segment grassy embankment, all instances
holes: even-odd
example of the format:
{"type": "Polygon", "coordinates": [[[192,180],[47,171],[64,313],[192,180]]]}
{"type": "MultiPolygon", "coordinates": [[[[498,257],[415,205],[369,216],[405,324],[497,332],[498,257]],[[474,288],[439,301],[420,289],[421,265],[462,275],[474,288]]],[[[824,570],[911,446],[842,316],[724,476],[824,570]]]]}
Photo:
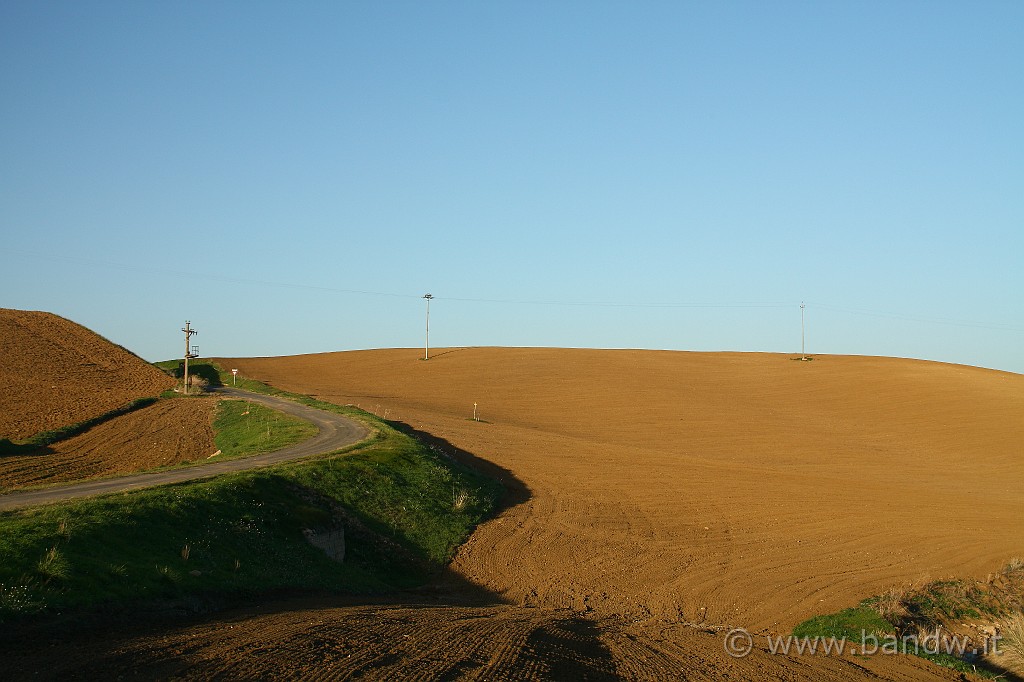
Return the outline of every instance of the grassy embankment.
{"type": "Polygon", "coordinates": [[[316,426],[304,420],[287,415],[257,403],[238,400],[222,400],[218,405],[213,425],[216,446],[220,452],[216,457],[217,461],[239,458],[276,450],[307,439],[318,433],[316,426]]]}
{"type": "MultiPolygon", "coordinates": [[[[219,451],[218,461],[269,452],[299,442],[315,435],[317,431],[315,426],[304,420],[287,415],[257,403],[237,400],[220,400],[213,424],[216,445],[219,451]]],[[[190,364],[190,376],[195,377],[203,385],[215,387],[223,385],[221,373],[217,367],[208,361],[199,360],[190,364]]],[[[155,362],[155,366],[180,380],[182,372],[178,360],[155,362]]],[[[248,382],[262,387],[258,392],[274,392],[271,388],[254,381],[248,382]]],[[[209,394],[198,393],[187,398],[209,399],[209,394]]],[[[165,397],[185,397],[169,390],[165,397]]]]}
{"type": "Polygon", "coordinates": [[[813,617],[795,627],[792,635],[803,638],[837,638],[860,646],[866,637],[869,645],[884,653],[907,653],[920,656],[942,666],[989,678],[1005,676],[1006,671],[1024,676],[1024,562],[1016,558],[984,581],[947,580],[891,589],[884,594],[864,600],[860,605],[836,613],[813,617]],[[965,636],[964,622],[977,623],[970,645],[959,649],[966,639],[952,640],[952,635],[965,636]],[[986,653],[985,639],[995,632],[989,628],[999,622],[1003,639],[997,643],[989,641],[988,652],[998,648],[999,654],[986,653]]]}
{"type": "MultiPolygon", "coordinates": [[[[299,401],[365,421],[376,432],[370,439],[333,455],[192,483],[180,484],[0,514],[0,620],[70,608],[125,607],[156,600],[213,601],[282,588],[323,589],[354,592],[383,591],[422,584],[446,562],[475,526],[496,507],[501,485],[443,457],[425,445],[364,412],[294,395],[299,401]],[[305,539],[310,531],[323,534],[344,529],[345,562],[336,562],[305,539]]],[[[282,395],[281,391],[246,380],[245,387],[282,395]]]]}
{"type": "MultiPolygon", "coordinates": [[[[282,413],[257,403],[239,400],[219,400],[212,425],[215,445],[218,450],[217,461],[235,459],[273,451],[305,440],[317,434],[316,426],[302,419],[282,413]]],[[[0,455],[35,455],[48,446],[73,437],[105,422],[152,405],[161,400],[183,399],[218,400],[208,393],[186,396],[167,390],[162,397],[139,398],[126,405],[93,418],[74,424],[38,433],[28,438],[15,442],[0,438],[0,455]]],[[[145,471],[154,471],[205,464],[207,460],[199,460],[158,467],[145,471]]],[[[219,385],[215,369],[208,365],[200,365],[205,372],[204,383],[208,383],[212,373],[214,385],[219,385]]],[[[62,484],[40,483],[27,486],[17,486],[16,489],[30,489],[62,484]]],[[[167,372],[173,373],[175,361],[156,364],[167,372]]],[[[6,488],[0,487],[0,493],[5,492],[6,488]]]]}

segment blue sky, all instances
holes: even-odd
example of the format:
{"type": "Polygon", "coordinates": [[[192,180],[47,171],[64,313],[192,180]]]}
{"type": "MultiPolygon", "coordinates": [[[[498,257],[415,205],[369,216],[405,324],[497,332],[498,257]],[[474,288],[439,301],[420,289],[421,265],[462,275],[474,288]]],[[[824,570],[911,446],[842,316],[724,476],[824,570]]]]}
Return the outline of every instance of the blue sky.
{"type": "Polygon", "coordinates": [[[434,2],[11,2],[0,3],[0,231],[5,257],[0,273],[0,306],[61,313],[154,361],[179,354],[184,320],[192,320],[202,355],[275,355],[377,347],[415,347],[423,342],[424,293],[431,292],[431,345],[574,346],[797,352],[800,347],[800,301],[807,301],[807,351],[925,358],[1024,372],[1024,4],[925,2],[434,2]]]}

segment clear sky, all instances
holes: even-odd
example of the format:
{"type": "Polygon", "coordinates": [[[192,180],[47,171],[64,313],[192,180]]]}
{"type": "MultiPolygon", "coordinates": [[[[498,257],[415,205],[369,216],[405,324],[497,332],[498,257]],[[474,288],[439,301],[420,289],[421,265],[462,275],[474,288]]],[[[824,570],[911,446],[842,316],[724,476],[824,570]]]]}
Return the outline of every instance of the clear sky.
{"type": "Polygon", "coordinates": [[[807,301],[807,352],[913,357],[1024,371],[1024,2],[341,2],[50,2],[6,0],[0,6],[0,307],[47,310],[68,317],[155,361],[180,354],[184,321],[192,320],[201,355],[274,355],[423,344],[424,293],[431,292],[431,345],[559,346],[800,352],[800,301],[807,301]]]}

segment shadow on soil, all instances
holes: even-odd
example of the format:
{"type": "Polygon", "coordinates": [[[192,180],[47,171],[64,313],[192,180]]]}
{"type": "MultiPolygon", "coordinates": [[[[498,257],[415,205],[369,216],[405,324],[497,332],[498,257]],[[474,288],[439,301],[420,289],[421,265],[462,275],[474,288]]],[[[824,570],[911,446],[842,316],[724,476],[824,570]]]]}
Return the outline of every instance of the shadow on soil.
{"type": "MultiPolygon", "coordinates": [[[[103,608],[26,619],[0,640],[0,656],[14,679],[90,675],[90,671],[117,676],[164,676],[185,673],[197,663],[186,651],[155,647],[142,656],[129,645],[134,641],[175,637],[190,628],[215,623],[227,623],[251,617],[344,607],[380,609],[381,613],[398,608],[422,613],[430,621],[440,617],[430,611],[458,608],[492,607],[509,603],[499,595],[445,568],[424,586],[383,594],[350,594],[339,592],[278,591],[242,597],[215,595],[188,597],[173,601],[110,609],[103,608]]],[[[556,679],[615,679],[612,656],[600,641],[598,627],[591,621],[566,613],[564,617],[556,617],[536,625],[521,656],[543,660],[556,679]]],[[[500,482],[505,490],[491,518],[530,499],[531,492],[527,485],[508,470],[402,422],[388,422],[391,426],[424,442],[437,453],[500,482]]],[[[367,631],[365,645],[390,648],[399,661],[414,652],[403,652],[401,641],[382,642],[367,631]]],[[[193,639],[186,649],[199,649],[193,639]]]]}
{"type": "Polygon", "coordinates": [[[15,443],[7,439],[0,439],[0,457],[11,455],[40,455],[49,454],[54,451],[47,446],[81,434],[98,425],[116,418],[152,405],[158,401],[156,396],[136,399],[125,405],[97,416],[80,422],[55,429],[38,433],[25,440],[15,443]]]}
{"type": "MultiPolygon", "coordinates": [[[[460,465],[470,468],[502,484],[504,492],[490,518],[495,518],[503,512],[529,500],[532,494],[528,486],[511,471],[460,448],[446,440],[423,431],[417,430],[408,424],[398,421],[387,421],[390,426],[426,444],[436,452],[460,465]]],[[[451,604],[482,606],[511,603],[495,593],[452,572],[446,567],[434,581],[411,592],[451,604]]]]}
{"type": "Polygon", "coordinates": [[[29,443],[15,443],[7,439],[0,439],[0,458],[11,456],[39,456],[52,454],[53,449],[44,445],[42,446],[29,443]]]}
{"type": "Polygon", "coordinates": [[[467,350],[467,348],[461,347],[459,348],[452,348],[444,350],[436,351],[432,351],[429,355],[429,359],[432,359],[442,357],[442,356],[457,352],[467,350]]]}
{"type": "Polygon", "coordinates": [[[618,680],[614,659],[610,651],[600,640],[600,630],[595,622],[579,617],[569,617],[537,628],[528,636],[526,649],[545,667],[545,678],[563,680],[618,680]]]}

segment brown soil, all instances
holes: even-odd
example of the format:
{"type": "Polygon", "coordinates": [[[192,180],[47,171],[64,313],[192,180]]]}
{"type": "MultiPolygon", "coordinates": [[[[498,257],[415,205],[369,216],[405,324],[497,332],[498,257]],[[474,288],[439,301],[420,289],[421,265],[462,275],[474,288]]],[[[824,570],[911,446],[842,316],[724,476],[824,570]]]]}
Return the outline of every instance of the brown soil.
{"type": "MultiPolygon", "coordinates": [[[[774,354],[471,348],[439,350],[425,363],[414,350],[387,350],[225,361],[242,373],[285,389],[349,403],[401,420],[511,471],[527,488],[528,498],[479,528],[453,561],[453,573],[514,605],[566,610],[592,618],[634,620],[639,631],[660,633],[644,645],[688,650],[687,669],[717,670],[722,636],[709,637],[699,648],[685,623],[783,633],[809,616],[840,610],[896,584],[955,576],[982,578],[1024,549],[1021,491],[1024,487],[1024,376],[949,364],[885,358],[821,356],[807,363],[774,354]],[[483,421],[472,421],[474,402],[483,421]]],[[[803,660],[804,667],[765,673],[761,677],[826,677],[824,662],[803,660]]],[[[904,663],[871,661],[872,666],[896,666],[884,675],[920,677],[904,663]]],[[[403,647],[400,661],[417,657],[403,647]]]]}
{"type": "Polygon", "coordinates": [[[174,385],[174,380],[130,352],[81,326],[51,313],[0,309],[0,338],[3,342],[3,357],[0,363],[0,384],[4,387],[0,395],[0,437],[16,441],[41,432],[81,422],[126,405],[136,398],[155,396],[174,385]]]}
{"type": "Polygon", "coordinates": [[[426,363],[408,349],[227,361],[243,373],[279,387],[383,412],[508,469],[529,488],[530,498],[477,530],[453,564],[461,575],[516,604],[583,610],[640,619],[655,617],[784,630],[812,615],[838,610],[898,583],[929,577],[983,577],[1024,550],[1021,491],[1024,487],[1024,376],[963,366],[887,358],[821,356],[809,363],[774,354],[475,348],[436,352],[426,363]],[[485,424],[471,421],[474,401],[485,424]]]}
{"type": "Polygon", "coordinates": [[[162,401],[103,423],[79,435],[29,454],[0,456],[0,487],[15,488],[30,485],[70,482],[89,478],[124,474],[204,459],[215,452],[212,423],[217,400],[213,398],[182,398],[162,401]]]}
{"type": "Polygon", "coordinates": [[[4,660],[26,676],[35,672],[232,678],[605,679],[956,679],[960,676],[913,657],[772,657],[758,638],[750,657],[732,660],[723,651],[723,633],[738,625],[759,633],[783,633],[810,615],[836,611],[896,584],[954,576],[982,578],[1023,551],[1024,376],[967,367],[898,359],[820,356],[812,362],[793,362],[787,355],[475,348],[436,351],[426,363],[415,350],[388,350],[222,361],[274,386],[384,413],[510,471],[523,487],[511,490],[509,507],[476,531],[457,555],[448,578],[433,601],[411,596],[403,603],[363,604],[283,600],[172,626],[122,627],[40,649],[12,649],[4,660]],[[486,605],[466,605],[468,593],[491,595],[486,605]],[[471,419],[478,402],[480,423],[471,419]]]}
{"type": "Polygon", "coordinates": [[[595,619],[571,612],[498,605],[485,606],[439,605],[430,601],[360,604],[335,597],[291,599],[185,621],[168,618],[103,627],[77,628],[86,634],[70,638],[54,632],[16,631],[1,644],[6,672],[15,679],[229,679],[530,680],[806,680],[842,682],[860,678],[883,680],[958,680],[960,675],[913,657],[797,656],[770,655],[758,648],[746,658],[730,659],[721,646],[722,634],[669,623],[634,623],[618,618],[595,619]],[[46,642],[44,672],[40,675],[40,642],[46,642]]]}

